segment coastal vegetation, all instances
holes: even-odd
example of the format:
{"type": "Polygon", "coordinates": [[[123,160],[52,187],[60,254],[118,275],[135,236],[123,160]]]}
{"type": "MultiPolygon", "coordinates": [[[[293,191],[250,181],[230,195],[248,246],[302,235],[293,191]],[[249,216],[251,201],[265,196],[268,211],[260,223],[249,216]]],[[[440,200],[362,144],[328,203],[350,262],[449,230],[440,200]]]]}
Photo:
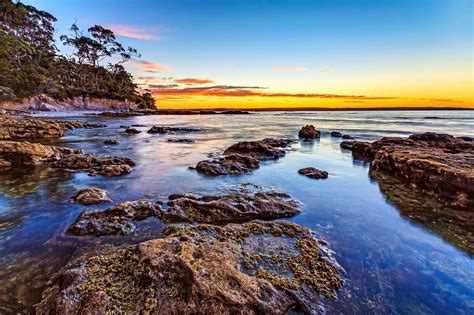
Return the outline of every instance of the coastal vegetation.
{"type": "Polygon", "coordinates": [[[140,54],[133,47],[124,47],[116,38],[112,31],[99,25],[95,25],[82,32],[75,22],[70,29],[70,34],[60,35],[60,41],[70,53],[62,54],[56,44],[54,36],[55,32],[54,23],[57,19],[48,12],[42,11],[32,6],[9,0],[1,0],[0,5],[0,101],[15,101],[20,102],[25,99],[41,95],[45,95],[59,101],[79,97],[104,98],[129,102],[137,104],[141,109],[155,108],[153,96],[147,92],[140,94],[131,74],[125,70],[124,64],[132,58],[139,58],[140,54]]]}

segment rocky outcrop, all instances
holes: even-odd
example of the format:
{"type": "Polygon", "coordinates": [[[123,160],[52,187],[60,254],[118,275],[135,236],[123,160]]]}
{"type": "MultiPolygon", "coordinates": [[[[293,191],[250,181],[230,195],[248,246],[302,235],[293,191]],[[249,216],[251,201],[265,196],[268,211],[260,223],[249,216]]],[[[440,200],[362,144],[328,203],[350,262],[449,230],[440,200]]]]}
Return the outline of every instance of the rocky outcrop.
{"type": "Polygon", "coordinates": [[[243,195],[243,194],[215,196],[205,196],[201,197],[189,194],[181,194],[169,196],[168,208],[163,210],[163,219],[167,222],[189,222],[212,223],[219,224],[233,222],[242,222],[257,219],[262,219],[267,220],[286,217],[290,217],[300,213],[299,204],[288,195],[283,193],[271,192],[273,193],[257,193],[253,195],[243,195]]]}
{"type": "Polygon", "coordinates": [[[136,129],[137,128],[126,128],[125,133],[130,134],[137,134],[141,133],[141,131],[136,129]]]}
{"type": "Polygon", "coordinates": [[[74,195],[71,199],[73,202],[78,203],[84,205],[88,205],[104,203],[112,202],[112,201],[108,196],[107,191],[104,190],[99,188],[84,188],[86,189],[82,189],[75,194],[74,195]]]}
{"type": "Polygon", "coordinates": [[[131,172],[131,166],[135,165],[134,161],[125,157],[98,157],[86,154],[81,150],[55,146],[44,145],[25,141],[21,142],[11,141],[0,141],[0,167],[34,167],[44,165],[56,168],[61,168],[79,170],[87,170],[92,174],[96,175],[115,176],[131,172]]]}
{"type": "Polygon", "coordinates": [[[394,137],[383,138],[372,143],[358,142],[352,142],[350,146],[345,143],[344,147],[351,149],[354,157],[363,157],[371,160],[371,170],[385,172],[412,185],[417,189],[427,193],[449,207],[461,209],[474,209],[474,143],[470,138],[462,137],[454,137],[446,134],[424,133],[412,135],[406,139],[394,137]]]}
{"type": "Polygon", "coordinates": [[[289,222],[260,222],[256,221],[242,225],[230,224],[222,227],[207,225],[169,227],[165,232],[166,237],[120,248],[110,247],[95,256],[79,259],[68,266],[54,277],[43,294],[42,301],[36,305],[36,314],[92,314],[115,313],[190,314],[249,314],[322,313],[324,299],[333,299],[343,283],[342,276],[343,270],[336,262],[324,241],[316,239],[308,229],[289,222]]]}
{"type": "Polygon", "coordinates": [[[298,173],[307,177],[314,179],[326,179],[328,176],[328,172],[317,169],[313,167],[308,167],[306,168],[305,168],[298,170],[298,173]]]}
{"type": "Polygon", "coordinates": [[[141,200],[139,201],[131,201],[125,202],[104,211],[83,211],[74,223],[70,226],[67,231],[68,234],[80,236],[87,235],[101,236],[106,235],[124,235],[132,232],[136,229],[133,221],[143,220],[151,216],[160,216],[160,211],[161,209],[159,204],[141,200]]]}
{"type": "Polygon", "coordinates": [[[200,131],[199,129],[182,127],[175,127],[157,126],[153,126],[146,132],[152,134],[157,134],[176,133],[180,133],[193,132],[200,131]]]}
{"type": "Polygon", "coordinates": [[[260,164],[259,160],[249,157],[238,155],[229,155],[213,159],[200,161],[195,167],[196,171],[202,174],[211,176],[230,175],[234,175],[243,174],[251,171],[258,168],[260,164]]]}
{"type": "Polygon", "coordinates": [[[105,127],[105,125],[99,124],[93,124],[85,122],[77,121],[54,120],[48,119],[20,118],[15,117],[8,114],[0,114],[0,140],[17,140],[30,139],[53,138],[58,138],[64,135],[64,131],[80,128],[98,128],[105,127]]]}
{"type": "Polygon", "coordinates": [[[120,144],[120,141],[116,139],[108,139],[104,141],[104,145],[105,144],[113,145],[120,144]]]}
{"type": "Polygon", "coordinates": [[[81,214],[76,221],[68,230],[68,234],[79,235],[123,235],[136,230],[133,221],[140,220],[153,216],[167,223],[191,222],[221,224],[230,222],[237,223],[258,219],[268,220],[293,216],[301,212],[299,208],[299,203],[293,200],[287,194],[275,192],[262,192],[253,194],[242,194],[207,196],[200,196],[192,194],[180,194],[170,195],[165,206],[147,201],[136,201],[123,203],[103,211],[86,211],[81,214]]]}
{"type": "Polygon", "coordinates": [[[312,125],[307,125],[303,127],[300,130],[298,134],[300,138],[307,139],[311,139],[320,138],[320,131],[316,130],[314,126],[312,125]]]}
{"type": "Polygon", "coordinates": [[[260,161],[269,160],[274,160],[282,157],[286,154],[286,150],[294,140],[286,139],[276,139],[268,138],[261,141],[245,141],[234,144],[225,150],[223,156],[219,158],[201,161],[197,164],[196,169],[199,173],[216,176],[219,175],[234,175],[246,173],[259,167],[260,161]]]}
{"type": "Polygon", "coordinates": [[[331,137],[333,137],[345,139],[352,139],[354,138],[350,135],[346,134],[342,134],[341,132],[333,131],[330,133],[331,137]]]}

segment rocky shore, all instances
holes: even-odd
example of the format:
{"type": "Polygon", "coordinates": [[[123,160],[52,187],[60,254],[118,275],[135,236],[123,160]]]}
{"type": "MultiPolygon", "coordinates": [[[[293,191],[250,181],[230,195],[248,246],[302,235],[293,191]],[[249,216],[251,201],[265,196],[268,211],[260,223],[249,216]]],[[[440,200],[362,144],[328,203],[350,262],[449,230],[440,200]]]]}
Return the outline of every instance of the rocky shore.
{"type": "MultiPolygon", "coordinates": [[[[141,232],[139,221],[157,220],[166,226],[162,237],[120,246],[114,245],[100,246],[98,252],[77,254],[50,281],[42,294],[41,301],[34,307],[37,314],[167,313],[282,314],[302,313],[307,314],[324,313],[324,301],[335,299],[344,282],[344,272],[325,241],[315,237],[311,231],[297,224],[279,220],[292,217],[302,212],[302,204],[287,194],[274,189],[208,195],[192,193],[171,194],[158,199],[146,198],[114,204],[106,190],[89,186],[69,197],[68,202],[80,204],[82,212],[62,230],[60,237],[78,239],[116,238],[141,232]],[[111,203],[94,209],[94,204],[111,203]]],[[[421,223],[435,220],[453,229],[454,233],[441,235],[447,238],[457,237],[462,231],[470,233],[467,240],[472,241],[474,198],[474,143],[471,138],[428,133],[402,138],[383,138],[374,142],[342,141],[340,147],[351,151],[354,158],[370,162],[370,175],[380,182],[380,190],[409,218],[421,223]],[[417,192],[430,197],[439,215],[435,218],[418,200],[417,192]],[[406,190],[407,183],[412,189],[406,190]]],[[[95,156],[76,149],[38,143],[38,140],[62,137],[66,131],[76,128],[102,128],[106,126],[74,121],[46,120],[2,115],[0,131],[0,170],[19,168],[58,168],[86,172],[90,175],[119,176],[132,172],[136,162],[126,156],[95,156]]],[[[245,174],[260,167],[260,162],[277,160],[284,157],[296,139],[267,138],[259,141],[242,141],[227,147],[219,157],[201,161],[193,168],[200,174],[211,176],[245,174]]],[[[148,134],[178,134],[200,131],[192,128],[153,126],[148,134]]],[[[294,171],[309,178],[331,180],[328,172],[311,166],[294,171]]],[[[320,138],[322,133],[311,125],[305,125],[295,136],[305,142],[320,138]]],[[[119,133],[124,137],[131,137],[135,130],[132,125],[119,133]]],[[[124,117],[138,112],[119,112],[105,116],[124,117]]],[[[353,137],[332,131],[330,137],[348,139],[353,137]]],[[[192,143],[193,139],[168,139],[169,142],[192,143]]],[[[460,238],[460,246],[471,252],[472,247],[460,238]]],[[[105,144],[119,144],[120,140],[109,138],[105,144]]]]}

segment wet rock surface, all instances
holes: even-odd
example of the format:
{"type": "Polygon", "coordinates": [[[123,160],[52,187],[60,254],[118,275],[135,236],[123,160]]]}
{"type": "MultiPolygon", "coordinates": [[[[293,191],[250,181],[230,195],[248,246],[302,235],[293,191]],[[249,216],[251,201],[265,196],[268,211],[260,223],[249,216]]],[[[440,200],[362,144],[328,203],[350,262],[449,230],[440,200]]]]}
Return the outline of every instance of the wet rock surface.
{"type": "Polygon", "coordinates": [[[107,191],[104,190],[99,188],[91,187],[93,188],[88,188],[82,189],[79,191],[71,198],[73,202],[78,203],[84,205],[88,205],[104,203],[112,202],[112,201],[108,196],[107,191]]]}
{"type": "Polygon", "coordinates": [[[79,235],[124,235],[134,231],[135,227],[132,221],[141,220],[153,216],[167,223],[191,222],[221,224],[228,223],[238,223],[257,219],[268,220],[293,216],[301,212],[299,203],[286,194],[277,192],[260,192],[253,194],[236,194],[209,196],[200,196],[193,194],[179,194],[169,195],[167,205],[162,206],[158,203],[147,201],[136,201],[123,203],[103,211],[84,211],[68,229],[68,234],[79,235]]]}
{"type": "Polygon", "coordinates": [[[116,139],[108,139],[104,141],[104,145],[105,144],[113,145],[120,144],[120,141],[116,139]]]}
{"type": "Polygon", "coordinates": [[[405,139],[403,138],[389,137],[370,143],[356,141],[349,143],[342,142],[341,147],[350,149],[355,158],[361,157],[371,160],[371,170],[385,172],[412,185],[418,190],[429,194],[445,205],[456,209],[467,210],[474,209],[474,143],[467,137],[454,137],[446,134],[424,133],[422,134],[415,134],[405,139]]]}
{"type": "Polygon", "coordinates": [[[262,219],[267,220],[293,216],[301,212],[299,208],[299,204],[288,195],[283,193],[269,192],[270,193],[243,194],[239,194],[216,196],[205,196],[201,197],[190,194],[178,194],[169,196],[168,208],[163,210],[162,218],[167,222],[189,222],[212,223],[219,224],[233,222],[242,222],[257,219],[262,219]]]}
{"type": "Polygon", "coordinates": [[[190,144],[194,143],[196,142],[192,139],[188,139],[180,138],[176,139],[174,138],[170,138],[172,139],[167,139],[167,142],[175,143],[190,144]]]}
{"type": "Polygon", "coordinates": [[[180,133],[195,132],[200,131],[200,129],[181,127],[175,127],[157,126],[152,126],[147,132],[147,133],[154,134],[159,134],[176,133],[180,133]]]}
{"type": "Polygon", "coordinates": [[[125,129],[125,133],[130,134],[137,134],[141,133],[141,131],[136,129],[137,128],[131,128],[129,127],[125,129]]]}
{"type": "Polygon", "coordinates": [[[312,125],[307,125],[303,127],[302,127],[299,132],[298,134],[300,138],[309,139],[321,138],[320,137],[320,131],[316,130],[314,126],[312,125]]]}
{"type": "Polygon", "coordinates": [[[132,232],[136,229],[133,221],[143,220],[151,216],[160,216],[160,204],[147,201],[140,200],[138,201],[130,201],[119,204],[104,211],[86,211],[82,212],[74,224],[73,224],[67,229],[66,233],[79,236],[90,235],[98,236],[109,235],[124,235],[132,232]]]}
{"type": "Polygon", "coordinates": [[[298,173],[307,177],[314,179],[326,179],[328,176],[328,172],[317,169],[313,167],[308,167],[306,168],[305,168],[298,170],[298,173]]]}
{"type": "Polygon", "coordinates": [[[269,138],[259,141],[245,141],[237,143],[231,146],[224,151],[223,156],[215,159],[200,161],[196,166],[196,170],[200,173],[207,175],[211,175],[215,176],[220,175],[232,175],[243,174],[258,168],[260,164],[260,161],[269,160],[275,160],[282,157],[286,154],[286,150],[294,140],[287,139],[276,139],[269,138]]]}
{"type": "Polygon", "coordinates": [[[261,314],[265,313],[280,314],[289,312],[318,313],[323,312],[322,300],[326,298],[335,298],[337,290],[342,286],[342,269],[338,266],[324,242],[315,238],[308,229],[288,222],[260,222],[256,221],[242,225],[231,224],[221,227],[208,225],[188,226],[170,226],[165,233],[166,238],[147,241],[136,245],[104,249],[102,253],[88,258],[83,258],[71,263],[53,278],[40,303],[36,305],[36,314],[91,313],[141,313],[166,314],[170,313],[189,314],[261,314]]]}
{"type": "Polygon", "coordinates": [[[13,167],[34,167],[44,165],[56,168],[61,168],[79,170],[89,170],[91,173],[109,176],[117,176],[107,174],[118,174],[119,170],[123,174],[132,171],[131,166],[135,165],[134,161],[125,157],[98,157],[86,154],[81,149],[69,149],[69,148],[32,143],[25,141],[20,142],[12,141],[0,141],[0,167],[4,168],[13,167]]]}
{"type": "Polygon", "coordinates": [[[30,139],[53,138],[58,138],[64,135],[64,131],[80,128],[98,128],[105,127],[105,125],[88,123],[87,122],[58,120],[27,118],[20,118],[7,114],[0,114],[0,140],[17,140],[30,139]]]}

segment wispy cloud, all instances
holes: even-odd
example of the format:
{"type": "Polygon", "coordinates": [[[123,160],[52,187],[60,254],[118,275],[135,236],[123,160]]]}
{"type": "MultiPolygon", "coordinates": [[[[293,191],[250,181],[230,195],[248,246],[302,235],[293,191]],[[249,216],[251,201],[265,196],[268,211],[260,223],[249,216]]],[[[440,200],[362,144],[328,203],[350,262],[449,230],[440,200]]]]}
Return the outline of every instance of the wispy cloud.
{"type": "Polygon", "coordinates": [[[154,34],[153,29],[127,25],[113,24],[107,24],[103,27],[105,27],[113,31],[117,35],[123,36],[125,37],[143,40],[156,40],[160,38],[154,34]]]}
{"type": "Polygon", "coordinates": [[[213,80],[205,79],[187,78],[183,79],[176,79],[175,82],[181,84],[191,85],[210,84],[215,82],[213,80]]]}
{"type": "Polygon", "coordinates": [[[307,68],[299,66],[277,66],[272,68],[275,71],[291,72],[302,71],[307,71],[307,68]]]}
{"type": "Polygon", "coordinates": [[[320,69],[319,72],[322,73],[326,73],[334,71],[333,70],[329,68],[322,68],[324,69],[320,69]]]}
{"type": "Polygon", "coordinates": [[[169,66],[143,60],[132,59],[130,62],[133,66],[142,71],[152,73],[169,72],[174,70],[175,69],[169,66]]]}

